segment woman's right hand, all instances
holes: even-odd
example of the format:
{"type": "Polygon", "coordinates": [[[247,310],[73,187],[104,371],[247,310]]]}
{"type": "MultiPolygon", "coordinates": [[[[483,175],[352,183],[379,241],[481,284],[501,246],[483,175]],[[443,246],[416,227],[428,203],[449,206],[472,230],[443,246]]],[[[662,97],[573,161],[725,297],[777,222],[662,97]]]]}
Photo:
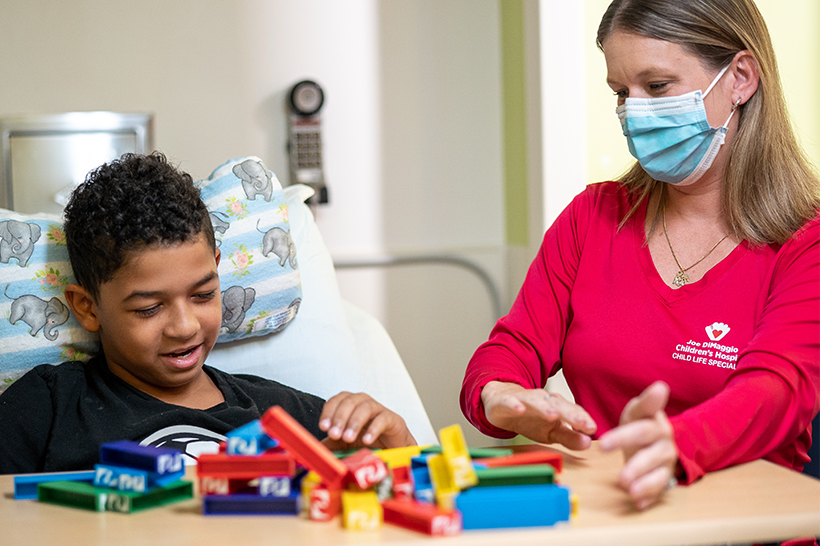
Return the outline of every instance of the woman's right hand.
{"type": "Polygon", "coordinates": [[[483,386],[481,398],[487,420],[495,426],[524,436],[538,443],[558,443],[572,450],[586,450],[591,444],[591,436],[597,429],[597,425],[582,407],[567,400],[559,394],[549,393],[542,389],[526,389],[518,384],[492,381],[483,386]]]}

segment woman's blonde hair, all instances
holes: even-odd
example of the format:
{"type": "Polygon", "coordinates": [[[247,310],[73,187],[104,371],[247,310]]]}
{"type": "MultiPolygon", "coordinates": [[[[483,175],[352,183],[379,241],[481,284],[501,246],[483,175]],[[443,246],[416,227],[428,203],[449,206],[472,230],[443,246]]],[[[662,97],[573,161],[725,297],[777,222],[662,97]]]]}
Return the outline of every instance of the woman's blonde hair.
{"type": "MultiPolygon", "coordinates": [[[[729,226],[738,236],[752,243],[784,243],[808,220],[814,217],[820,204],[820,183],[816,172],[798,143],[789,119],[772,44],[765,22],[752,0],[614,0],[607,9],[599,25],[596,42],[600,50],[610,33],[617,30],[675,43],[697,56],[710,68],[717,70],[730,63],[738,51],[748,50],[757,62],[760,78],[757,91],[739,110],[738,130],[723,174],[722,199],[729,226]]],[[[652,179],[636,162],[620,181],[638,196],[624,221],[633,214],[641,202],[651,194],[660,183],[652,179]]]]}

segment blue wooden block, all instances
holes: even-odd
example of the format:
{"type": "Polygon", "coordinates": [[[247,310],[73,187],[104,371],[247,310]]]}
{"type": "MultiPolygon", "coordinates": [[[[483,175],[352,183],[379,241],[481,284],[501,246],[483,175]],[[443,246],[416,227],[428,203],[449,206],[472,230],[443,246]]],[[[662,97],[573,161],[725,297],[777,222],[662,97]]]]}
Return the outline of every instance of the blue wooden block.
{"type": "Polygon", "coordinates": [[[148,446],[142,446],[135,442],[129,441],[120,441],[103,444],[100,449],[100,463],[127,467],[155,472],[159,474],[175,473],[184,470],[182,455],[180,451],[167,448],[148,446]]]}
{"type": "Polygon", "coordinates": [[[291,493],[291,479],[287,476],[265,476],[259,478],[257,490],[259,496],[289,497],[291,493]]]}
{"type": "Polygon", "coordinates": [[[203,515],[249,515],[282,514],[294,515],[300,512],[298,491],[292,491],[290,496],[286,497],[261,496],[252,494],[215,495],[207,495],[203,497],[203,515]]]}
{"type": "Polygon", "coordinates": [[[257,455],[278,446],[279,442],[265,433],[261,425],[261,421],[257,419],[226,434],[227,453],[231,455],[257,455]]]}
{"type": "Polygon", "coordinates": [[[569,489],[553,484],[538,484],[532,485],[477,487],[462,491],[455,499],[455,506],[463,515],[463,529],[480,529],[549,526],[561,521],[568,521],[570,516],[569,489]]]}
{"type": "Polygon", "coordinates": [[[430,503],[435,503],[435,496],[429,469],[425,461],[425,466],[417,466],[411,463],[411,471],[413,478],[414,496],[419,502],[430,503]]]}
{"type": "Polygon", "coordinates": [[[164,474],[126,467],[104,464],[96,464],[95,469],[94,485],[124,491],[131,491],[139,493],[147,492],[155,488],[164,486],[182,479],[185,473],[184,469],[177,472],[164,474]]]}
{"type": "Polygon", "coordinates": [[[78,471],[74,472],[54,473],[47,473],[20,475],[14,477],[14,498],[19,500],[28,499],[36,499],[38,495],[38,485],[42,483],[46,483],[58,481],[77,481],[91,483],[95,477],[95,471],[78,471]]]}

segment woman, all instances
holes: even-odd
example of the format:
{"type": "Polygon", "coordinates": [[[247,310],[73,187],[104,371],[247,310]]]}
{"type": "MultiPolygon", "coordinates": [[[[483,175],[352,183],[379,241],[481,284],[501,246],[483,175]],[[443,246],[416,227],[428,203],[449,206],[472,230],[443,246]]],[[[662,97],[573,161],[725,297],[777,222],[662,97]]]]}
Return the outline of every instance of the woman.
{"type": "Polygon", "coordinates": [[[501,319],[468,365],[461,395],[462,411],[479,430],[499,438],[521,434],[536,441],[584,450],[595,436],[604,450],[622,449],[626,458],[620,480],[641,510],[656,501],[673,480],[689,484],[706,472],[763,457],[799,471],[807,460],[810,421],[820,408],[817,395],[820,384],[820,182],[796,142],[788,119],[768,30],[752,0],[614,0],[599,25],[597,42],[607,61],[607,81],[617,97],[617,113],[636,165],[619,181],[592,185],[576,198],[549,229],[509,315],[501,319]],[[543,390],[546,380],[562,367],[577,404],[543,390]]]}

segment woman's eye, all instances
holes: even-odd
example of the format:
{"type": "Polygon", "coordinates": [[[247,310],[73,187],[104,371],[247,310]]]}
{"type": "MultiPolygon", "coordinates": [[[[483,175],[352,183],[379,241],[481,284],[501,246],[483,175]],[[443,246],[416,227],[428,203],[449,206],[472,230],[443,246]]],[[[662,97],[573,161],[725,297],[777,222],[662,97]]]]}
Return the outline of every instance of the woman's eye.
{"type": "Polygon", "coordinates": [[[612,94],[617,97],[620,100],[627,98],[628,94],[628,92],[624,90],[620,91],[616,91],[612,94]]]}
{"type": "Polygon", "coordinates": [[[664,90],[668,84],[665,82],[661,83],[655,83],[649,84],[649,86],[650,90],[655,91],[655,92],[664,90]]]}

